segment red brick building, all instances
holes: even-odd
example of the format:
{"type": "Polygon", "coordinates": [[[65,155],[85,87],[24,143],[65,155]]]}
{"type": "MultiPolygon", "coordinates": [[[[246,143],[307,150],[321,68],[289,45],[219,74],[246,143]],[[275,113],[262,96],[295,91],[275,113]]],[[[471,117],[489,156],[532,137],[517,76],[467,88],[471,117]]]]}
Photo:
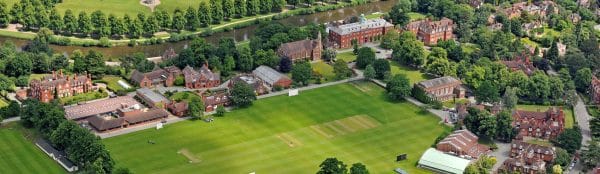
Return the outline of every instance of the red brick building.
{"type": "Polygon", "coordinates": [[[97,89],[93,86],[90,74],[84,75],[79,75],[75,74],[71,76],[67,75],[64,75],[62,69],[58,73],[53,71],[51,76],[48,76],[41,80],[32,80],[29,85],[30,88],[27,91],[27,96],[30,98],[34,98],[39,100],[42,102],[49,102],[54,99],[65,97],[73,96],[82,93],[90,92],[97,89]]]}
{"type": "Polygon", "coordinates": [[[452,133],[442,140],[436,145],[436,149],[440,151],[461,157],[469,159],[476,158],[489,152],[490,152],[490,148],[484,145],[478,144],[478,137],[474,134],[467,130],[457,130],[452,133]]]}
{"type": "Polygon", "coordinates": [[[256,95],[260,95],[268,93],[269,91],[264,81],[256,76],[252,74],[240,74],[240,75],[233,77],[230,81],[229,79],[229,84],[227,84],[229,89],[232,89],[235,84],[238,83],[245,83],[253,88],[254,91],[256,95]]]}
{"type": "Polygon", "coordinates": [[[194,89],[203,88],[209,88],[216,87],[220,85],[220,77],[219,75],[212,72],[208,67],[206,64],[200,68],[199,71],[194,70],[192,67],[188,66],[183,69],[183,73],[185,81],[185,87],[188,88],[194,89]]]}
{"type": "Polygon", "coordinates": [[[425,92],[429,94],[432,99],[442,101],[446,101],[455,98],[464,98],[466,93],[465,89],[461,86],[462,82],[454,77],[448,76],[444,76],[446,77],[442,77],[434,79],[423,81],[416,84],[415,85],[420,88],[424,90],[425,92]]]}
{"type": "Polygon", "coordinates": [[[555,157],[555,149],[552,147],[548,147],[539,145],[531,144],[519,141],[514,141],[511,145],[510,158],[504,161],[501,170],[509,172],[516,172],[524,174],[532,174],[545,173],[546,165],[551,165],[555,157]]]}
{"type": "Polygon", "coordinates": [[[513,111],[513,122],[512,124],[518,131],[517,139],[523,139],[524,136],[533,137],[544,139],[552,139],[558,136],[564,129],[565,118],[563,110],[555,107],[549,108],[546,112],[532,111],[527,111],[517,110],[513,111]]]}
{"type": "Polygon", "coordinates": [[[210,93],[206,93],[202,94],[202,98],[205,108],[205,112],[210,112],[214,111],[218,107],[220,107],[229,106],[230,102],[229,97],[229,93],[225,90],[221,90],[219,91],[214,91],[210,93]]]}
{"type": "Polygon", "coordinates": [[[454,25],[452,20],[447,18],[443,18],[439,21],[433,21],[428,18],[427,19],[415,21],[411,22],[404,27],[404,31],[410,31],[416,34],[418,39],[424,42],[425,45],[430,45],[437,44],[438,41],[442,41],[452,39],[454,38],[453,31],[454,25]]]}
{"type": "Polygon", "coordinates": [[[176,67],[171,66],[173,67],[166,67],[165,69],[157,68],[150,72],[144,73],[134,70],[134,71],[131,76],[131,81],[135,84],[142,88],[146,87],[147,88],[151,88],[157,86],[157,85],[172,86],[176,77],[181,71],[176,67]]]}
{"type": "Polygon", "coordinates": [[[600,104],[600,79],[599,79],[594,75],[593,74],[590,87],[590,91],[591,97],[593,102],[597,104],[600,104]]]}
{"type": "Polygon", "coordinates": [[[294,62],[300,60],[306,60],[313,61],[320,60],[323,49],[322,39],[321,37],[321,33],[319,33],[317,39],[311,40],[307,39],[293,42],[285,43],[280,45],[277,51],[278,56],[290,58],[294,62]]]}
{"type": "Polygon", "coordinates": [[[506,65],[509,70],[514,71],[522,71],[526,74],[528,75],[532,75],[536,69],[532,61],[531,62],[528,54],[522,53],[522,54],[515,57],[515,60],[502,61],[503,64],[506,65]]]}
{"type": "Polygon", "coordinates": [[[364,16],[361,16],[360,22],[351,23],[347,24],[333,23],[328,25],[327,29],[329,34],[328,39],[330,43],[335,48],[348,48],[352,47],[352,40],[356,40],[360,44],[371,42],[376,40],[388,32],[394,30],[394,25],[390,23],[383,19],[371,19],[367,20],[364,16]]]}
{"type": "Polygon", "coordinates": [[[285,75],[267,66],[258,66],[253,72],[253,74],[257,77],[261,79],[270,87],[274,87],[278,86],[284,88],[288,88],[292,84],[292,80],[288,77],[285,75]]]}
{"type": "Polygon", "coordinates": [[[188,108],[188,103],[184,101],[179,102],[171,101],[170,103],[166,105],[167,109],[174,115],[180,117],[185,116],[183,115],[187,114],[188,108]]]}

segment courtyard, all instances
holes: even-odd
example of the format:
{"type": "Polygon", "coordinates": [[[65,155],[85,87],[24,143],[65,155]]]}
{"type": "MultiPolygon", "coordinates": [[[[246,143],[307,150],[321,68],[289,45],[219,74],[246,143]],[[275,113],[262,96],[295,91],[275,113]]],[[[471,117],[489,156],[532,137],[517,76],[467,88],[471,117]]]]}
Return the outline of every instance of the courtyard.
{"type": "Polygon", "coordinates": [[[418,107],[407,102],[392,103],[386,100],[383,89],[371,83],[363,82],[353,82],[301,92],[298,97],[278,96],[256,101],[253,106],[231,112],[211,123],[199,121],[186,121],[166,126],[161,130],[149,129],[103,140],[118,164],[129,168],[135,173],[187,173],[201,171],[205,173],[269,173],[275,171],[279,173],[311,173],[316,172],[320,163],[327,157],[336,157],[349,165],[358,162],[365,164],[372,173],[390,173],[394,169],[400,167],[410,173],[430,173],[426,170],[418,169],[415,165],[421,155],[434,141],[439,134],[450,129],[438,124],[439,118],[427,113],[422,113],[418,107]],[[401,162],[395,162],[396,156],[403,153],[408,153],[408,159],[401,162]],[[156,142],[150,145],[149,141],[156,142]]]}

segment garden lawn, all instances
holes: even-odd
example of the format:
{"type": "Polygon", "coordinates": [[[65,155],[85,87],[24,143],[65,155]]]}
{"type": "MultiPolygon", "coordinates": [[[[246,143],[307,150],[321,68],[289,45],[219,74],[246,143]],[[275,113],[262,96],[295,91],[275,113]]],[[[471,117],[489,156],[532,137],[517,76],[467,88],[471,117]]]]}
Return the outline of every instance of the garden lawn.
{"type": "MultiPolygon", "coordinates": [[[[125,13],[134,18],[136,17],[138,13],[150,13],[150,8],[147,7],[140,4],[140,0],[63,0],[63,2],[56,5],[56,8],[62,16],[66,10],[71,9],[77,17],[80,11],[85,11],[89,15],[95,11],[100,10],[104,12],[107,16],[111,13],[119,17],[123,17],[125,13]]],[[[165,0],[161,0],[161,5],[163,4],[165,0]]]]}
{"type": "Polygon", "coordinates": [[[345,61],[346,62],[351,62],[356,60],[357,56],[358,55],[354,55],[352,51],[350,51],[348,52],[340,53],[336,55],[336,59],[340,59],[345,61]]]}
{"type": "Polygon", "coordinates": [[[25,138],[24,128],[22,128],[18,123],[11,123],[8,125],[4,125],[0,126],[0,173],[28,173],[35,174],[39,173],[50,174],[58,174],[67,173],[57,163],[35,146],[33,142],[25,138]]]}
{"type": "Polygon", "coordinates": [[[192,92],[187,92],[188,91],[184,92],[178,92],[169,97],[169,99],[177,101],[185,101],[189,103],[193,100],[194,100],[194,98],[198,101],[202,101],[202,98],[198,95],[192,92]]]}
{"type": "Polygon", "coordinates": [[[76,104],[76,103],[89,101],[103,98],[108,97],[108,93],[104,91],[100,90],[101,91],[98,91],[83,93],[72,96],[60,98],[60,100],[61,104],[65,105],[69,105],[76,104]]]}
{"type": "MultiPolygon", "coordinates": [[[[568,128],[572,128],[574,124],[574,115],[572,109],[570,108],[563,107],[563,111],[565,115],[565,127],[568,128]]],[[[551,106],[532,105],[517,105],[517,109],[529,111],[538,111],[544,112],[548,110],[548,108],[553,107],[551,106]]],[[[560,107],[562,106],[557,106],[560,107]]]]}
{"type": "Polygon", "coordinates": [[[431,173],[415,166],[424,151],[431,146],[437,136],[450,128],[439,124],[440,119],[430,114],[421,114],[420,109],[414,105],[405,102],[392,103],[385,100],[383,89],[370,83],[348,83],[300,92],[299,96],[289,97],[285,95],[258,100],[249,108],[236,110],[210,123],[199,121],[186,121],[166,126],[161,130],[150,129],[102,140],[105,144],[118,164],[129,168],[135,173],[213,173],[315,173],[320,163],[328,157],[335,157],[343,161],[349,166],[353,163],[361,162],[367,166],[371,173],[389,173],[398,166],[410,173],[431,173]],[[397,154],[408,153],[408,160],[400,162],[395,161],[397,154]],[[148,141],[156,142],[149,145],[148,141]]]}
{"type": "Polygon", "coordinates": [[[116,76],[105,76],[100,80],[103,82],[107,84],[107,88],[112,91],[118,91],[127,90],[119,84],[118,81],[121,80],[127,84],[131,87],[130,89],[134,88],[134,86],[130,84],[125,80],[120,77],[116,76]]]}
{"type": "Polygon", "coordinates": [[[2,108],[8,106],[9,104],[6,100],[2,99],[0,99],[0,108],[2,108]]]}
{"type": "Polygon", "coordinates": [[[328,82],[336,80],[335,79],[335,75],[333,71],[333,67],[330,65],[322,61],[312,63],[312,66],[313,71],[320,73],[323,77],[324,78],[324,82],[328,82]]]}
{"type": "Polygon", "coordinates": [[[391,71],[393,75],[398,74],[405,74],[408,78],[412,84],[420,82],[431,78],[422,73],[417,69],[402,65],[394,61],[390,61],[391,69],[391,71]]]}
{"type": "Polygon", "coordinates": [[[45,77],[50,75],[52,74],[31,74],[29,77],[29,79],[30,81],[35,79],[36,80],[41,80],[45,77]]]}
{"type": "Polygon", "coordinates": [[[406,15],[408,15],[411,22],[412,21],[421,20],[426,18],[426,15],[419,13],[414,12],[410,12],[406,15]]]}

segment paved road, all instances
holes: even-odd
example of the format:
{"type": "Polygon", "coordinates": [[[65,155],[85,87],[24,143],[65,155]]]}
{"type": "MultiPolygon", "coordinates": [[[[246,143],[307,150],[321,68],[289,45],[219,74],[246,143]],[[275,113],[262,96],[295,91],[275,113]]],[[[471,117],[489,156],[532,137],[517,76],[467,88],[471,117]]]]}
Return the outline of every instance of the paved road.
{"type": "Polygon", "coordinates": [[[501,167],[503,162],[510,157],[510,152],[511,146],[510,148],[510,143],[505,143],[497,141],[495,141],[496,146],[497,144],[498,149],[492,152],[490,155],[496,157],[496,159],[497,163],[493,166],[492,171],[496,171],[501,167]]]}
{"type": "MultiPolygon", "coordinates": [[[[587,145],[589,140],[591,140],[591,132],[589,122],[592,118],[591,117],[587,111],[585,104],[579,95],[577,103],[574,108],[574,111],[577,123],[581,130],[582,134],[582,145],[585,146],[587,145]]],[[[576,174],[583,173],[582,171],[583,167],[581,163],[580,159],[573,169],[568,172],[570,174],[576,174]]]]}

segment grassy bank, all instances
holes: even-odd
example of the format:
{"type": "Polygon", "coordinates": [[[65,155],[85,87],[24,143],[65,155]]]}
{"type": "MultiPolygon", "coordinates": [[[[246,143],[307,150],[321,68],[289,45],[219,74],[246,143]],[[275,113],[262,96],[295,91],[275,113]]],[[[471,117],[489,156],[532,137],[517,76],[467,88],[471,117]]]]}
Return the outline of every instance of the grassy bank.
{"type": "Polygon", "coordinates": [[[17,123],[12,123],[0,126],[0,173],[33,173],[57,174],[68,173],[61,168],[58,164],[33,144],[33,139],[34,135],[29,131],[23,128],[17,123]]]}

